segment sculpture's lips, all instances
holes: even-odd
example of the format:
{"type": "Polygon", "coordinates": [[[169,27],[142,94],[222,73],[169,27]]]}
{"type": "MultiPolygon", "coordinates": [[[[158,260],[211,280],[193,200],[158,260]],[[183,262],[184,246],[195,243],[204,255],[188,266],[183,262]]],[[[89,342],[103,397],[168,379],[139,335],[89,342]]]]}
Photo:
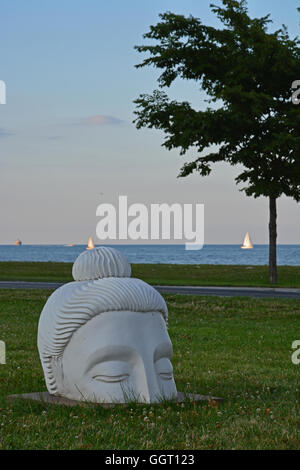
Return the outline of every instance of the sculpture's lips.
{"type": "Polygon", "coordinates": [[[111,376],[101,375],[97,375],[92,378],[95,380],[100,381],[108,383],[114,383],[121,382],[125,380],[129,377],[129,374],[120,374],[122,375],[111,376]]]}

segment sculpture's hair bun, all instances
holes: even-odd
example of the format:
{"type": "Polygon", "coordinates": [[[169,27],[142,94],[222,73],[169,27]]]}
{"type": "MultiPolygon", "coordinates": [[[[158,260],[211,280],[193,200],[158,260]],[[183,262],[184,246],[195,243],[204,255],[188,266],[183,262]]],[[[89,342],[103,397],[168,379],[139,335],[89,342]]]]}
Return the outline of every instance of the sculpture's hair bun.
{"type": "Polygon", "coordinates": [[[124,255],[120,252],[112,248],[106,247],[99,247],[94,249],[81,253],[75,261],[72,270],[72,274],[75,281],[79,281],[94,280],[111,277],[131,277],[131,268],[130,264],[124,255]]]}

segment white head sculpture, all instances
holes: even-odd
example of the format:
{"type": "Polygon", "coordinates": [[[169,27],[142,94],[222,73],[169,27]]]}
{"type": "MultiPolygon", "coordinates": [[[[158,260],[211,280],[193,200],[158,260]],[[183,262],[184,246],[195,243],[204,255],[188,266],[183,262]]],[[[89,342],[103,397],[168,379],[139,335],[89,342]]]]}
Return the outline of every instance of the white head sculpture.
{"type": "Polygon", "coordinates": [[[177,394],[171,362],[172,346],[167,330],[168,312],[164,299],[155,289],[141,280],[130,278],[131,272],[130,264],[120,252],[111,248],[101,247],[82,253],[73,264],[73,275],[75,282],[68,283],[55,291],[48,299],[41,314],[38,329],[38,348],[49,393],[79,401],[91,401],[99,403],[123,403],[134,399],[146,403],[156,402],[164,398],[174,398],[177,394]]]}

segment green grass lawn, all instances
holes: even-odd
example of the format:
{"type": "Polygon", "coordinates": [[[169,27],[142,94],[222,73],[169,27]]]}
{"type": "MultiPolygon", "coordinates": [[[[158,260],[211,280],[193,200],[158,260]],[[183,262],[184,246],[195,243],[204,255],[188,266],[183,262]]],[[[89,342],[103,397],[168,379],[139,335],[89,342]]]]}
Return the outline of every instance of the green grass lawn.
{"type": "Polygon", "coordinates": [[[6,395],[46,390],[36,344],[37,325],[40,312],[50,292],[38,290],[0,290],[0,340],[6,341],[7,353],[7,365],[0,365],[0,449],[225,449],[300,449],[299,377],[300,367],[291,363],[292,342],[299,338],[300,300],[201,297],[172,295],[165,296],[169,310],[169,331],[174,347],[173,367],[178,390],[224,397],[224,403],[167,403],[150,406],[133,404],[106,409],[96,405],[69,407],[25,401],[9,402],[6,395]]]}
{"type": "MultiPolygon", "coordinates": [[[[169,285],[212,286],[252,286],[269,287],[270,285],[268,279],[268,266],[262,266],[212,265],[183,265],[161,264],[132,264],[132,276],[142,279],[151,284],[169,285]]],[[[34,262],[0,262],[0,280],[47,281],[58,281],[67,282],[72,280],[72,263],[34,262]]],[[[277,287],[300,287],[300,267],[296,266],[278,266],[278,273],[279,280],[277,287]]]]}

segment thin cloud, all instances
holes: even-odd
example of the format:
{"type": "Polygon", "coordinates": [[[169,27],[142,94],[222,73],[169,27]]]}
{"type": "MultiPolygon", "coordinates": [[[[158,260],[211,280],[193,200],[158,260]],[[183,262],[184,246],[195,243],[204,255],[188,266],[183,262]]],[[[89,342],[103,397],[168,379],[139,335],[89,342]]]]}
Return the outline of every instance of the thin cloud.
{"type": "Polygon", "coordinates": [[[79,125],[90,126],[99,126],[114,125],[118,125],[122,123],[123,121],[115,117],[107,115],[94,115],[86,118],[78,122],[79,125]]]}
{"type": "Polygon", "coordinates": [[[0,138],[9,136],[14,135],[14,134],[9,131],[8,130],[4,128],[0,128],[0,138]]]}
{"type": "Polygon", "coordinates": [[[48,136],[46,137],[48,140],[52,140],[54,141],[63,139],[61,138],[63,137],[59,135],[56,135],[52,136],[48,136]]]}

